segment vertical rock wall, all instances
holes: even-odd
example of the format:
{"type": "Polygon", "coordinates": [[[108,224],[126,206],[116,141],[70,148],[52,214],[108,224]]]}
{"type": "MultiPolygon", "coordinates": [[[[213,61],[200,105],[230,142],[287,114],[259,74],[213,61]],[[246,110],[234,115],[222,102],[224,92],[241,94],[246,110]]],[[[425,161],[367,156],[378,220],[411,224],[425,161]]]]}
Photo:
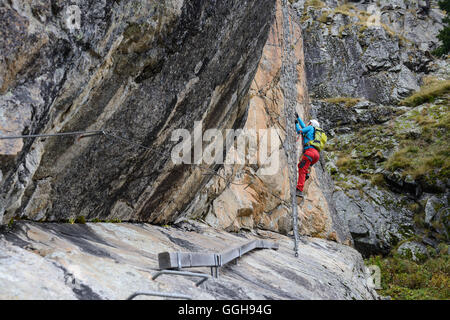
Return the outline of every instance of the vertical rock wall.
{"type": "MultiPolygon", "coordinates": [[[[276,19],[273,24],[249,92],[248,109],[243,129],[254,130],[273,128],[276,132],[274,143],[279,146],[279,164],[274,174],[264,174],[264,164],[260,162],[254,165],[226,165],[219,171],[224,178],[214,177],[191,205],[186,214],[191,217],[202,217],[213,226],[226,228],[231,231],[236,231],[242,228],[251,229],[256,227],[284,233],[292,232],[291,200],[286,155],[282,147],[286,137],[286,128],[284,114],[284,98],[280,80],[283,50],[281,1],[277,1],[276,19]]],[[[303,205],[298,208],[300,233],[349,243],[350,237],[346,227],[338,218],[334,208],[328,201],[332,183],[321,168],[321,164],[317,164],[313,169],[305,189],[307,196],[303,205]]],[[[299,18],[294,11],[290,10],[290,22],[297,65],[297,80],[295,84],[298,96],[296,110],[303,119],[309,119],[309,107],[303,51],[303,42],[299,18]]],[[[300,138],[297,142],[297,160],[300,156],[301,145],[300,138]]],[[[233,157],[233,153],[228,153],[227,157],[233,157]]],[[[256,149],[263,147],[259,143],[256,149]]]]}
{"type": "Polygon", "coordinates": [[[173,221],[209,179],[198,167],[187,165],[174,165],[170,158],[170,152],[174,145],[170,140],[172,131],[181,128],[192,131],[194,121],[203,121],[204,127],[223,129],[238,126],[245,113],[245,99],[273,18],[275,0],[251,1],[180,1],[97,1],[81,0],[76,2],[81,18],[79,28],[71,28],[66,16],[71,9],[64,1],[14,0],[0,4],[1,55],[0,72],[0,130],[2,135],[98,130],[103,130],[146,146],[149,150],[106,136],[83,138],[76,137],[17,140],[0,144],[1,166],[0,222],[7,223],[13,218],[54,221],[62,221],[82,216],[88,219],[115,219],[148,221],[161,223],[173,221]]]}

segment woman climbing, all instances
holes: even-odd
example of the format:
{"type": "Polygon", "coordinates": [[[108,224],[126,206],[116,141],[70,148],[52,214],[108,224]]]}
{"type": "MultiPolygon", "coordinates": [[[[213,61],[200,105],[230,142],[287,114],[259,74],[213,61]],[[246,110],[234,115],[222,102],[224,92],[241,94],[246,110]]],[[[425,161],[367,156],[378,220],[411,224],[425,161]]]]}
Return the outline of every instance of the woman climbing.
{"type": "Polygon", "coordinates": [[[298,181],[297,185],[296,196],[302,198],[304,197],[303,191],[305,182],[308,176],[308,171],[310,167],[319,161],[320,157],[320,152],[323,148],[327,140],[325,132],[321,129],[318,121],[314,119],[310,120],[307,127],[296,112],[296,119],[295,124],[297,133],[303,135],[303,153],[300,161],[298,165],[299,173],[298,181]]]}

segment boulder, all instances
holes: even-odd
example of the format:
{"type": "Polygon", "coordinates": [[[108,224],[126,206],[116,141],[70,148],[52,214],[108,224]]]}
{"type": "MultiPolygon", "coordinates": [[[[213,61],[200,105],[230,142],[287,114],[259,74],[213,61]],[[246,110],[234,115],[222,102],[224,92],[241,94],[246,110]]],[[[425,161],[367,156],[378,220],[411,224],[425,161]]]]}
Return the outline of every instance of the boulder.
{"type": "Polygon", "coordinates": [[[409,241],[402,243],[397,249],[397,253],[401,255],[402,256],[412,259],[414,261],[422,261],[428,256],[428,252],[426,246],[421,243],[413,241],[409,241]]]}
{"type": "Polygon", "coordinates": [[[333,197],[338,215],[347,223],[356,249],[362,253],[364,257],[379,254],[386,254],[400,241],[411,237],[414,233],[414,223],[413,218],[414,214],[404,206],[400,204],[406,200],[403,196],[390,193],[376,187],[371,186],[366,180],[365,186],[361,188],[361,185],[365,183],[354,176],[348,183],[349,185],[347,190],[336,188],[333,197]]]}

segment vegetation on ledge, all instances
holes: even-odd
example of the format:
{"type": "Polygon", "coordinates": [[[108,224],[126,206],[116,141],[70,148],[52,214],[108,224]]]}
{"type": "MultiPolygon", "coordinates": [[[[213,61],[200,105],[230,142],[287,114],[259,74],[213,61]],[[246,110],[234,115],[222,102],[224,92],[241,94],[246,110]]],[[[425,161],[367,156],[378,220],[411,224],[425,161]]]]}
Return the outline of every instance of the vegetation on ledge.
{"type": "Polygon", "coordinates": [[[423,86],[420,90],[409,97],[401,101],[400,104],[409,106],[414,107],[427,102],[432,102],[438,97],[450,92],[450,80],[443,80],[441,81],[434,81],[430,83],[423,86]]]}
{"type": "Polygon", "coordinates": [[[337,167],[330,173],[336,181],[341,174],[358,176],[370,179],[380,186],[384,186],[383,182],[379,175],[375,180],[374,175],[380,172],[376,170],[386,170],[390,172],[398,172],[405,179],[413,180],[426,186],[433,188],[443,181],[450,179],[450,134],[450,94],[442,96],[432,104],[426,104],[409,111],[389,123],[361,128],[354,132],[347,135],[341,136],[339,140],[331,139],[326,149],[328,159],[333,159],[337,167]]]}
{"type": "Polygon", "coordinates": [[[306,0],[304,4],[305,12],[307,8],[310,7],[317,8],[315,9],[324,8],[326,6],[324,2],[319,0],[306,0]]]}
{"type": "Polygon", "coordinates": [[[448,245],[442,243],[437,250],[428,248],[429,257],[421,261],[415,262],[409,257],[402,256],[397,253],[385,258],[378,256],[374,256],[366,260],[366,265],[375,265],[379,267],[381,272],[381,285],[382,289],[377,290],[380,295],[385,296],[389,296],[394,300],[450,300],[450,258],[448,245]]]}
{"type": "Polygon", "coordinates": [[[413,179],[431,185],[436,184],[437,180],[445,181],[450,178],[450,146],[447,141],[450,141],[450,113],[449,96],[447,95],[441,102],[435,105],[425,107],[413,110],[407,118],[408,121],[413,121],[413,125],[421,129],[420,134],[411,134],[411,132],[403,132],[400,127],[401,123],[398,124],[397,128],[400,132],[395,135],[400,143],[398,149],[388,160],[385,165],[386,169],[393,171],[400,169],[404,177],[409,176],[413,179]]]}

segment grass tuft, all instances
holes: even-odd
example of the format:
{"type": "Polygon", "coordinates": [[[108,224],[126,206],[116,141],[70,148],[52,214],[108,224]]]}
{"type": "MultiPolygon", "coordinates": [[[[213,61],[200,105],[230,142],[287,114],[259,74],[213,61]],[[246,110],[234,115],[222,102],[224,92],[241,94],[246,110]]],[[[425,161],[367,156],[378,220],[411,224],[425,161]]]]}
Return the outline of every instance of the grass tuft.
{"type": "Polygon", "coordinates": [[[344,104],[345,106],[350,108],[355,106],[355,105],[361,101],[361,99],[359,98],[341,97],[336,97],[332,98],[328,98],[321,100],[328,103],[337,104],[344,104]]]}
{"type": "Polygon", "coordinates": [[[444,80],[440,81],[436,80],[426,84],[417,92],[413,94],[409,97],[405,99],[400,102],[401,105],[406,105],[412,107],[414,107],[424,103],[433,101],[436,98],[450,92],[450,80],[444,80]]]}
{"type": "Polygon", "coordinates": [[[323,8],[325,7],[325,3],[323,1],[317,0],[306,0],[304,4],[305,11],[308,7],[310,7],[318,9],[323,8]]]}

